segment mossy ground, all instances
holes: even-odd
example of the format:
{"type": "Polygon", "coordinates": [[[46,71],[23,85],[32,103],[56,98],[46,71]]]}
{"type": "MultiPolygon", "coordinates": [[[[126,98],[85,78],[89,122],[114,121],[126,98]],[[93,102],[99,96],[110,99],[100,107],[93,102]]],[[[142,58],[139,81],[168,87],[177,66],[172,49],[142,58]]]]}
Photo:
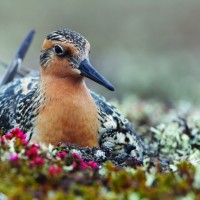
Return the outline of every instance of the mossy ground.
{"type": "Polygon", "coordinates": [[[143,139],[147,154],[142,162],[130,157],[115,155],[108,149],[101,150],[97,148],[80,148],[76,146],[64,144],[60,144],[56,147],[49,146],[49,147],[27,144],[23,133],[18,129],[13,130],[12,133],[6,136],[1,136],[0,145],[0,199],[89,199],[154,199],[200,199],[200,108],[185,102],[181,102],[174,105],[168,102],[164,103],[156,100],[142,100],[135,97],[129,97],[117,105],[134,125],[143,139]]]}

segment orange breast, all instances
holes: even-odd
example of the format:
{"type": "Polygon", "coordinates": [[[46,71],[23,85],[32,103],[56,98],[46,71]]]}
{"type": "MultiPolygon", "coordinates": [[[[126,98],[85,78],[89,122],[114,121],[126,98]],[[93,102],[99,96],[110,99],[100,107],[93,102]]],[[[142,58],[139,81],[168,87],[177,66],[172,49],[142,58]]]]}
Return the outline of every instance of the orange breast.
{"type": "Polygon", "coordinates": [[[35,123],[35,126],[33,136],[31,140],[32,142],[39,143],[51,144],[55,145],[60,142],[65,142],[82,146],[90,146],[88,147],[98,146],[98,137],[97,133],[98,127],[97,109],[95,104],[86,87],[84,81],[76,85],[67,83],[59,80],[50,81],[50,83],[48,79],[42,83],[43,90],[46,98],[44,103],[44,107],[41,107],[35,123]]]}

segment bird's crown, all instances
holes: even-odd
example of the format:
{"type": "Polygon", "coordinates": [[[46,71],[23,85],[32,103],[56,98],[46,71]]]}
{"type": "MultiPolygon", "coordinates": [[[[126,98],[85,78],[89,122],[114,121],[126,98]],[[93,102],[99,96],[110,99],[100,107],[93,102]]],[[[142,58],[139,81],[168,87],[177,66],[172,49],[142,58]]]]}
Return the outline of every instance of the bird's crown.
{"type": "Polygon", "coordinates": [[[73,31],[69,29],[60,29],[50,33],[46,38],[47,40],[54,41],[54,42],[57,41],[59,42],[72,44],[81,52],[85,51],[85,47],[90,44],[89,43],[82,35],[75,31],[73,31]]]}

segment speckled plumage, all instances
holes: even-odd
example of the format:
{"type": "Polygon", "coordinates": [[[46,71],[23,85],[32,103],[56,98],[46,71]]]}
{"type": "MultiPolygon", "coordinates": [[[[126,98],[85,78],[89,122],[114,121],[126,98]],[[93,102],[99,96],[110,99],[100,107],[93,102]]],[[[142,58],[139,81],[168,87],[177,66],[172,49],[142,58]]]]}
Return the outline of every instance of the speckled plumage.
{"type": "Polygon", "coordinates": [[[99,143],[101,147],[110,147],[115,150],[115,152],[120,153],[127,152],[125,153],[130,153],[137,157],[142,157],[143,151],[142,144],[140,139],[137,135],[136,131],[128,120],[122,116],[115,106],[111,105],[110,103],[106,102],[105,98],[91,91],[90,92],[98,108],[99,120],[101,125],[99,130],[98,131],[100,135],[99,139],[99,143]]]}
{"type": "MultiPolygon", "coordinates": [[[[36,74],[36,75],[29,76],[19,79],[17,79],[10,83],[0,88],[0,129],[6,132],[15,127],[18,127],[27,133],[27,139],[30,140],[35,133],[34,130],[35,122],[43,107],[48,106],[46,103],[46,94],[41,83],[41,76],[36,74]]],[[[96,105],[99,127],[98,125],[97,135],[100,147],[110,147],[117,153],[127,153],[142,159],[143,152],[143,148],[140,140],[136,134],[135,130],[127,119],[123,117],[115,107],[107,102],[104,98],[89,90],[88,91],[96,105]]],[[[78,67],[83,59],[88,57],[89,42],[79,34],[73,31],[67,29],[63,29],[50,33],[45,40],[52,42],[58,42],[73,45],[74,50],[66,54],[67,60],[72,69],[80,70],[82,69],[78,67]]],[[[50,68],[55,55],[50,45],[50,47],[43,48],[40,58],[41,67],[45,72],[42,76],[46,73],[46,69],[50,68]]],[[[66,118],[70,116],[70,113],[66,113],[66,118]]],[[[63,57],[59,55],[58,58],[62,60],[63,57]]],[[[74,112],[79,112],[78,110],[74,110],[74,112]]]]}
{"type": "Polygon", "coordinates": [[[0,113],[1,111],[0,120],[0,129],[6,132],[15,127],[20,127],[23,131],[27,133],[27,139],[29,140],[31,136],[33,129],[33,124],[34,120],[38,113],[38,106],[40,103],[41,98],[42,100],[42,95],[40,95],[40,93],[38,85],[38,76],[28,77],[17,79],[10,83],[1,87],[0,90],[0,113]]]}

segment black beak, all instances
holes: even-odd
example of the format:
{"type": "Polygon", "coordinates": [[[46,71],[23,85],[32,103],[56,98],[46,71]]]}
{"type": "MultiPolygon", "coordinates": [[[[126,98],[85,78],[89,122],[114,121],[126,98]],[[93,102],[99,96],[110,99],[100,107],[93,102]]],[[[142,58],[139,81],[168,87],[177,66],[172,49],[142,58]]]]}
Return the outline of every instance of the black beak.
{"type": "Polygon", "coordinates": [[[109,82],[101,75],[97,72],[87,59],[84,59],[80,64],[78,69],[81,71],[81,75],[86,77],[102,85],[108,89],[112,91],[114,91],[114,89],[113,85],[109,82]]]}

